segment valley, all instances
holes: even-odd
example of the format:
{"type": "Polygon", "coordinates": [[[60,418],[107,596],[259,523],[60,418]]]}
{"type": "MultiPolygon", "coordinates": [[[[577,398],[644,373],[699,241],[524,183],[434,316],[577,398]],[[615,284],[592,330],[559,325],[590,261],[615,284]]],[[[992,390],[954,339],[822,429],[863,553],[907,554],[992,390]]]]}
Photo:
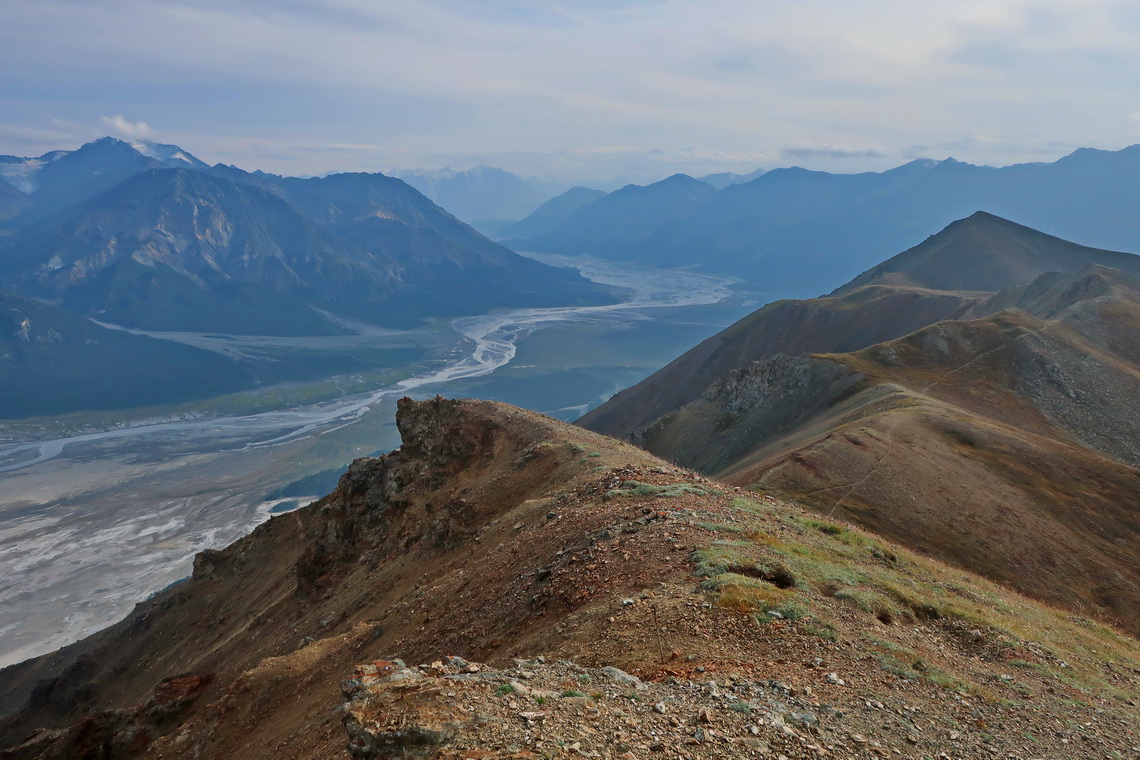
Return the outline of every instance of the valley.
{"type": "Polygon", "coordinates": [[[573,419],[755,307],[752,296],[731,290],[727,279],[595,261],[542,256],[544,263],[574,266],[593,282],[630,289],[622,304],[518,309],[433,323],[414,330],[395,330],[348,322],[355,335],[319,337],[224,336],[211,333],[147,333],[222,354],[305,353],[318,357],[359,350],[415,350],[412,360],[374,372],[327,378],[171,407],[147,408],[127,424],[107,412],[23,421],[6,426],[0,460],[0,601],[11,614],[0,628],[0,664],[8,664],[58,647],[115,622],[141,598],[186,575],[193,553],[232,542],[277,511],[298,506],[331,490],[336,472],[306,491],[305,476],[341,469],[355,457],[380,453],[399,444],[392,420],[395,400],[402,396],[472,395],[517,403],[563,419],[573,419]]]}

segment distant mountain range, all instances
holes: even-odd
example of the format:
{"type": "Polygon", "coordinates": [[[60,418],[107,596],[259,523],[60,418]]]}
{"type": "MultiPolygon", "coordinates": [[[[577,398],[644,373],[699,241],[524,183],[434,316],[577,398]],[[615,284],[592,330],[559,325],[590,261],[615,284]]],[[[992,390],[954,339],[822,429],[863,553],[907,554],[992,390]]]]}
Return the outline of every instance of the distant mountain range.
{"type": "Polygon", "coordinates": [[[648,186],[628,185],[607,195],[580,206],[555,227],[530,238],[505,240],[505,244],[515,249],[547,253],[570,253],[629,259],[628,251],[634,250],[663,226],[691,216],[718,193],[712,186],[683,174],[677,174],[648,186]]]}
{"type": "MultiPolygon", "coordinates": [[[[577,186],[554,196],[564,185],[555,181],[523,178],[499,168],[479,166],[468,170],[445,169],[433,171],[418,170],[399,173],[395,175],[459,218],[496,239],[533,237],[552,230],[587,200],[591,201],[608,195],[605,191],[577,186]]],[[[705,176],[698,179],[717,190],[750,181],[764,174],[766,170],[759,169],[746,174],[723,172],[705,176]]],[[[627,182],[604,183],[606,187],[629,186],[627,182]]],[[[168,149],[177,146],[161,146],[168,149]]]]}
{"type": "MultiPolygon", "coordinates": [[[[403,181],[378,174],[343,174],[311,179],[288,178],[221,165],[210,167],[177,146],[102,138],[73,151],[55,151],[36,158],[0,157],[0,287],[39,301],[34,308],[25,300],[17,311],[32,314],[33,334],[44,325],[65,325],[54,348],[73,346],[96,326],[82,328],[68,312],[142,330],[278,335],[342,334],[346,329],[325,316],[329,312],[389,326],[407,326],[425,318],[478,313],[494,308],[612,303],[614,295],[571,270],[551,267],[520,256],[463,224],[403,181]]],[[[201,368],[216,366],[218,357],[195,349],[149,350],[157,341],[138,342],[100,332],[79,364],[94,372],[96,348],[114,346],[106,360],[144,376],[159,366],[169,371],[176,358],[196,361],[201,368]]],[[[35,353],[18,343],[0,372],[20,371],[49,385],[51,376],[59,380],[59,399],[72,399],[72,408],[101,408],[112,401],[89,405],[71,370],[50,357],[44,343],[35,353]]],[[[10,394],[0,406],[0,417],[56,412],[60,404],[34,402],[34,395],[10,394]]],[[[249,371],[232,368],[215,372],[218,382],[199,384],[198,389],[230,388],[249,371]]],[[[177,396],[174,382],[163,400],[177,396]]]]}
{"type": "Polygon", "coordinates": [[[588,252],[617,259],[639,260],[665,266],[698,266],[704,270],[732,274],[773,295],[807,297],[830,291],[880,260],[884,253],[906,249],[954,220],[981,209],[1052,234],[1106,248],[1140,251],[1140,217],[1132,212],[1140,201],[1140,145],[1117,151],[1081,149],[1053,163],[1024,164],[997,168],[946,160],[918,160],[882,173],[832,174],[796,168],[772,170],[741,184],[733,184],[677,209],[666,193],[658,200],[648,186],[640,204],[628,205],[617,192],[594,202],[553,229],[509,242],[515,249],[567,254],[588,252]]]}
{"type": "Polygon", "coordinates": [[[552,268],[514,254],[455,219],[402,181],[382,175],[351,174],[309,179],[286,178],[221,166],[211,168],[175,146],[145,144],[147,156],[125,142],[105,137],[70,153],[5,164],[25,185],[30,205],[8,223],[19,228],[0,242],[0,282],[18,292],[50,300],[78,312],[136,328],[274,334],[314,334],[339,332],[315,307],[390,325],[420,317],[475,313],[492,307],[600,303],[609,295],[571,271],[552,268]]]}
{"type": "Polygon", "coordinates": [[[1109,616],[1135,633],[1140,615],[1140,500],[1140,256],[1079,246],[985,213],[977,213],[863,274],[824,298],[771,303],[691,350],[643,382],[621,393],[579,421],[592,430],[631,439],[658,455],[742,486],[782,494],[826,514],[841,516],[1047,600],[1109,616]]]}
{"type": "Polygon", "coordinates": [[[456,216],[469,224],[478,224],[490,221],[511,222],[522,219],[557,192],[557,184],[525,179],[502,169],[485,166],[479,166],[466,170],[445,169],[434,171],[419,170],[399,173],[395,175],[456,216]]]}
{"type": "Polygon", "coordinates": [[[754,171],[746,174],[740,174],[729,172],[724,172],[707,175],[699,178],[699,180],[713,187],[719,191],[731,185],[742,184],[753,180],[766,173],[767,169],[758,169],[754,171]]]}
{"type": "Polygon", "coordinates": [[[542,235],[555,229],[564,223],[576,212],[583,207],[608,195],[605,191],[578,186],[566,191],[544,203],[523,219],[508,225],[500,227],[497,231],[499,238],[527,238],[542,235]]]}

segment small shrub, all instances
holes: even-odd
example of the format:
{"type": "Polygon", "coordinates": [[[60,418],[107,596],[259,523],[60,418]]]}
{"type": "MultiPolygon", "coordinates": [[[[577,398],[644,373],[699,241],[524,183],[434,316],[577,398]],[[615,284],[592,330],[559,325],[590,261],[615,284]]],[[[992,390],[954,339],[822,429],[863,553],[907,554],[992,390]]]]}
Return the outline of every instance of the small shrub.
{"type": "Polygon", "coordinates": [[[729,705],[729,709],[742,714],[749,714],[753,711],[749,703],[742,701],[738,701],[729,705]]]}
{"type": "Polygon", "coordinates": [[[826,535],[833,536],[838,536],[845,533],[846,529],[841,526],[832,523],[808,519],[803,522],[808,527],[813,528],[826,535]]]}

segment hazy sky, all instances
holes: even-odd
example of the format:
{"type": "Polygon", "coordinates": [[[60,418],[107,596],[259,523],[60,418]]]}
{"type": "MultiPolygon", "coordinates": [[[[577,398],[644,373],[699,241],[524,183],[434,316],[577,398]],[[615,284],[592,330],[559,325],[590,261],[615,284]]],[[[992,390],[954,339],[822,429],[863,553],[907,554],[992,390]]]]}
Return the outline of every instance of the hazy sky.
{"type": "Polygon", "coordinates": [[[1140,2],[1133,0],[493,0],[3,0],[0,4],[0,153],[32,155],[110,134],[175,142],[206,160],[287,173],[496,165],[526,176],[640,179],[796,164],[835,171],[882,169],[922,155],[995,164],[1054,159],[1079,146],[1118,148],[1140,141],[1140,2]]]}

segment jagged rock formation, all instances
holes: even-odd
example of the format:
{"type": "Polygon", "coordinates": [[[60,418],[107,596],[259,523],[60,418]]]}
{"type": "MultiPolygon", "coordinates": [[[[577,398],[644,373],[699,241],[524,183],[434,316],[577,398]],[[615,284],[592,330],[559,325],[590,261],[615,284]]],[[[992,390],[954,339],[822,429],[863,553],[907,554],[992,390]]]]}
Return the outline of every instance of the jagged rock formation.
{"type": "Polygon", "coordinates": [[[436,400],[400,402],[397,420],[405,445],[387,456],[355,461],[332,494],[307,508],[274,518],[227,549],[199,554],[192,579],[141,604],[127,621],[61,651],[2,671],[0,758],[114,758],[519,757],[574,751],[608,755],[718,757],[890,754],[893,750],[980,756],[1020,749],[1029,731],[1041,752],[1061,756],[1073,745],[1097,755],[1134,752],[1140,644],[1096,623],[1053,610],[840,523],[821,521],[796,507],[705,479],[624,444],[501,403],[436,400]]]}
{"type": "Polygon", "coordinates": [[[625,436],[666,459],[753,489],[771,489],[828,515],[840,516],[1046,600],[1117,621],[1136,633],[1140,615],[1140,380],[1137,329],[1140,324],[1140,282],[1122,271],[1140,272],[1140,257],[1079,246],[979,213],[866,273],[828,298],[773,303],[703,343],[656,374],[587,415],[579,423],[601,432],[625,436]]]}

